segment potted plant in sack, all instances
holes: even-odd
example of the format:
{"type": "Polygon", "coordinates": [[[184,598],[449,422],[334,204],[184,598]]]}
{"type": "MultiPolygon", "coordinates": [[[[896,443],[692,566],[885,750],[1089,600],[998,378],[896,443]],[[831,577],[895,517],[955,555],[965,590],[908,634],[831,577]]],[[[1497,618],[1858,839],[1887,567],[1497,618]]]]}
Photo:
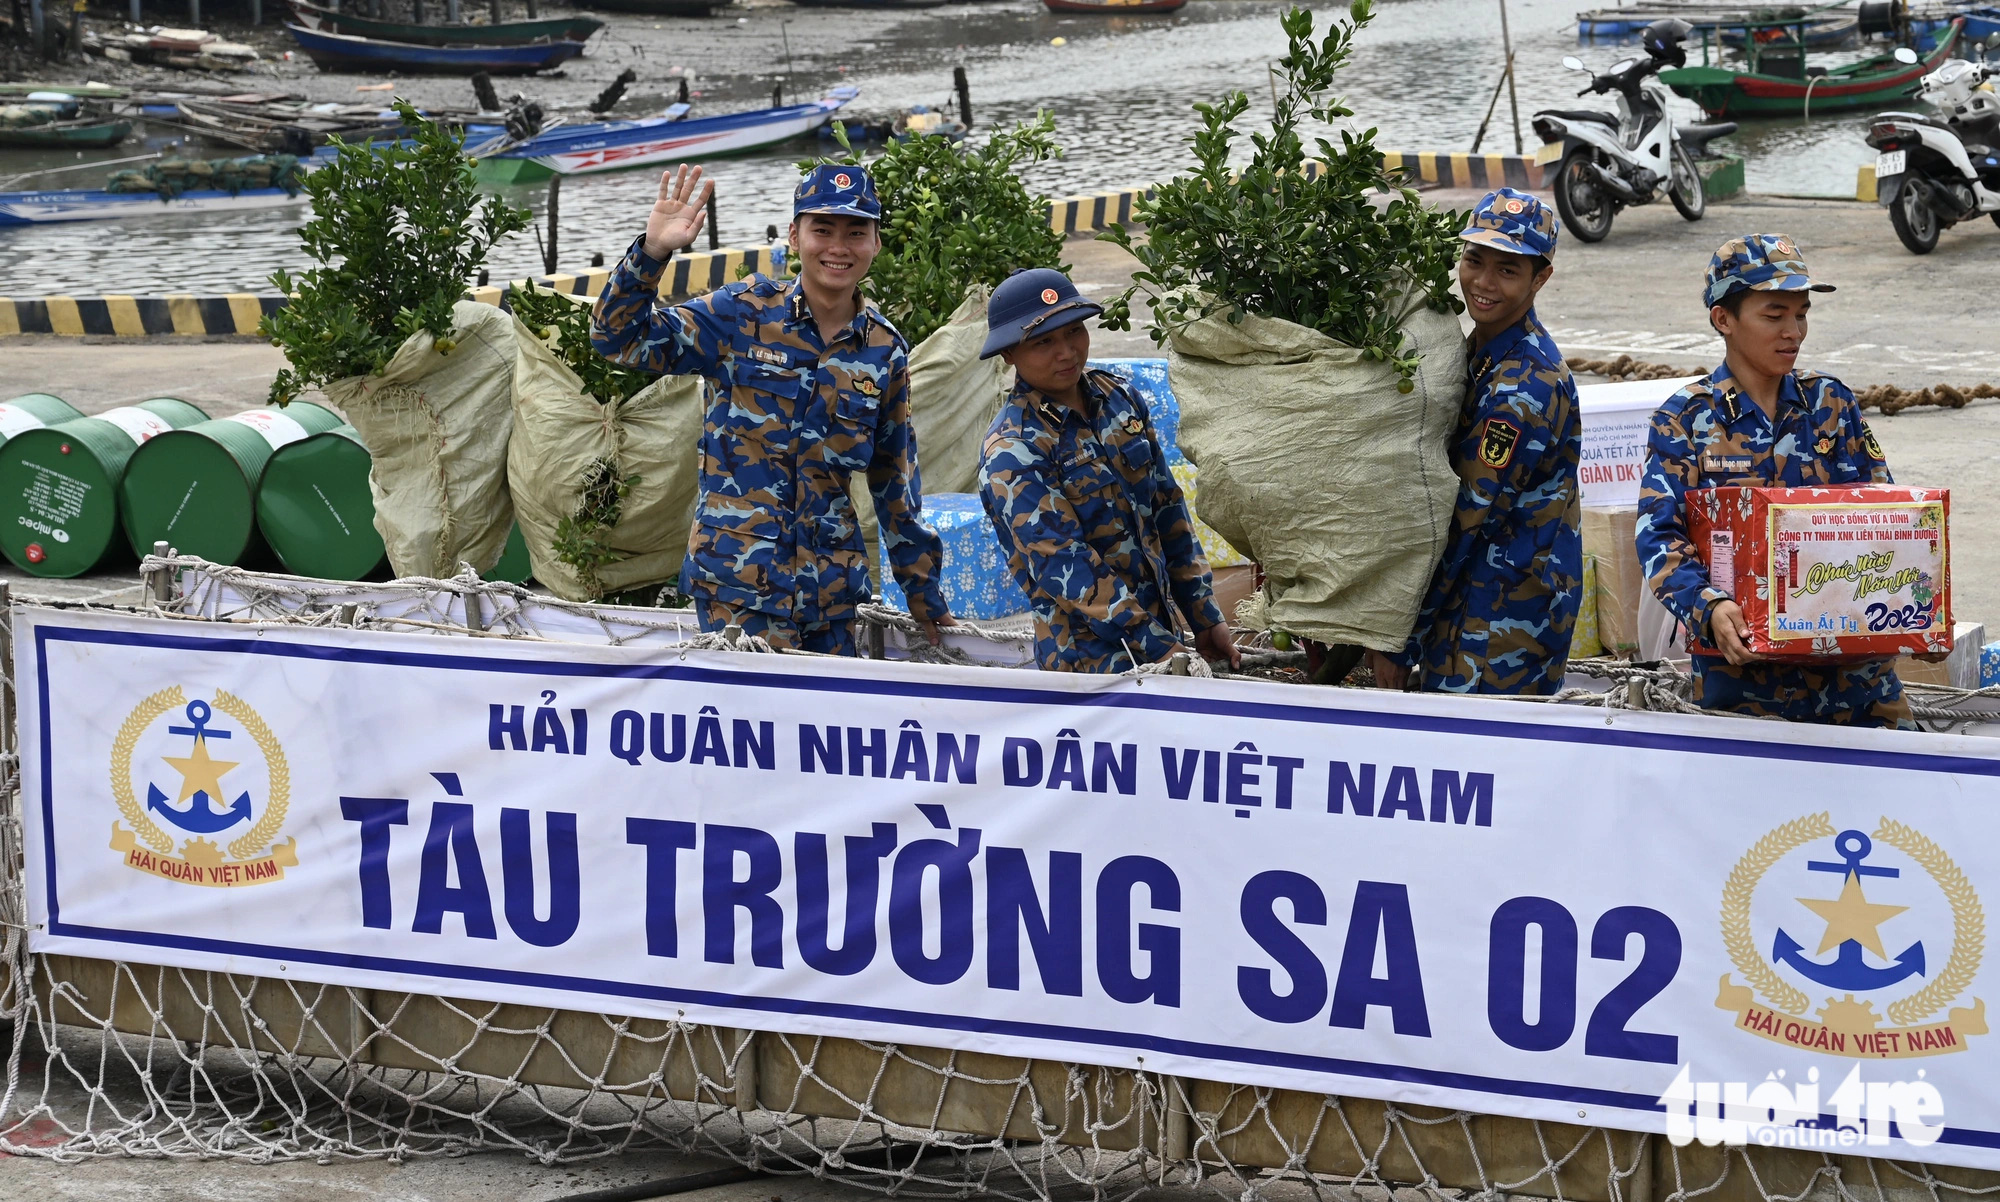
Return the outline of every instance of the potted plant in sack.
{"type": "Polygon", "coordinates": [[[403,141],[349,145],[335,139],[335,158],[305,180],[314,215],[299,229],[302,247],[317,265],[295,278],[281,269],[271,280],[290,302],[262,320],[258,332],[284,351],[289,365],[273,381],[270,398],[280,406],[309,389],[320,389],[343,411],[370,451],[376,523],[398,576],[449,577],[465,562],[484,572],[499,560],[513,521],[505,474],[516,348],[513,319],[496,307],[463,299],[494,243],[527,227],[529,212],[480,195],[458,138],[399,99],[403,141]]]}
{"type": "Polygon", "coordinates": [[[1353,112],[1329,91],[1358,31],[1373,16],[1369,0],[1354,0],[1347,21],[1334,20],[1316,42],[1311,11],[1293,8],[1281,18],[1289,42],[1271,129],[1251,136],[1250,161],[1239,169],[1230,163],[1250,101],[1242,91],[1197,108],[1203,125],[1192,139],[1197,168],[1161,186],[1134,210],[1145,239],[1117,225],[1102,235],[1139,259],[1133,285],[1107,306],[1106,325],[1130,329],[1134,295],[1149,297],[1152,337],[1167,348],[1170,381],[1181,409],[1179,444],[1198,470],[1198,516],[1264,569],[1265,585],[1240,617],[1248,627],[1287,631],[1342,650],[1319,679],[1339,680],[1366,647],[1399,650],[1407,639],[1445,538],[1458,490],[1446,446],[1462,397],[1464,346],[1451,287],[1461,215],[1429,208],[1384,162],[1370,130],[1304,139],[1306,121],[1341,128],[1353,112]]]}
{"type": "Polygon", "coordinates": [[[590,342],[590,299],[535,288],[530,282],[510,293],[520,357],[514,378],[513,434],[507,450],[508,484],[536,579],[566,600],[593,601],[621,591],[646,604],[682,600],[663,586],[678,579],[699,490],[699,463],[692,451],[702,437],[706,406],[704,384],[700,376],[654,376],[615,364],[599,355],[590,342]]]}

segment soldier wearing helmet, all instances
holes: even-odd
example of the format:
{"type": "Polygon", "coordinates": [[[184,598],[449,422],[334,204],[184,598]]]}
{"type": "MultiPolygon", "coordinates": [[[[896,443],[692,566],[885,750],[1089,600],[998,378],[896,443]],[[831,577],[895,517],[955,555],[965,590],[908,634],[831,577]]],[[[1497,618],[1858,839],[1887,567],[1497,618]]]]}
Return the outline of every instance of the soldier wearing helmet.
{"type": "Polygon", "coordinates": [[[1725,343],[1725,363],[1667,399],[1651,420],[1635,540],[1640,561],[1659,600],[1709,648],[1691,647],[1695,700],[1705,708],[1806,721],[1915,729],[1892,659],[1830,666],[1796,666],[1762,661],[1746,649],[1749,630],[1737,602],[1710,584],[1708,572],[1687,531],[1685,492],[1718,486],[1799,487],[1892,484],[1891,473],[1850,389],[1836,378],[1796,367],[1813,295],[1835,287],[1811,275],[1795,243],[1782,234],[1755,234],[1727,241],[1712,257],[1703,290],[1710,321],[1725,343]]]}
{"type": "Polygon", "coordinates": [[[1147,408],[1128,382],[1110,373],[1089,368],[1089,319],[1103,312],[1057,270],[1021,270],[997,286],[988,305],[989,333],[981,358],[999,355],[1016,370],[1016,384],[986,436],[980,471],[980,494],[1014,576],[1031,601],[1035,617],[1037,661],[1044,670],[1115,672],[1163,661],[1186,648],[1182,635],[1190,632],[1204,657],[1240,664],[1187,508],[1150,423],[1147,408]]]}
{"type": "Polygon", "coordinates": [[[670,255],[691,245],[704,223],[710,191],[699,167],[666,171],[644,233],[613,272],[593,311],[592,341],[599,353],[616,362],[661,374],[701,374],[713,388],[700,448],[700,495],[681,578],[705,631],[734,624],[781,647],[854,655],[857,605],[870,597],[866,551],[848,491],[853,474],[866,475],[891,566],[915,617],[933,640],[950,620],[939,584],[941,541],[922,521],[916,439],[909,416],[907,343],[858,288],[879,250],[881,206],[864,168],[825,164],[809,170],[796,188],[789,244],[800,275],[787,283],[760,274],[676,306],[658,300],[658,285],[670,255]]]}

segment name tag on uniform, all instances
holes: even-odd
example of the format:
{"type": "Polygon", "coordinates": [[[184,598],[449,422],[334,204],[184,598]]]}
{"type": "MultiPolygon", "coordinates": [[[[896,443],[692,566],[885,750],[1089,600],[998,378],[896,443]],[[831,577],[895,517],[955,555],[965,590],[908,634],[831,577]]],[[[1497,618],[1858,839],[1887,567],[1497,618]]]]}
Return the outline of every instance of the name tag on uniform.
{"type": "Polygon", "coordinates": [[[748,357],[757,362],[779,366],[788,366],[790,362],[789,356],[783,350],[759,345],[753,345],[748,348],[748,357]]]}
{"type": "Polygon", "coordinates": [[[1742,474],[1752,472],[1754,464],[1754,457],[1747,455],[1729,455],[1707,452],[1701,457],[1701,470],[1707,472],[1730,474],[1742,474]]]}

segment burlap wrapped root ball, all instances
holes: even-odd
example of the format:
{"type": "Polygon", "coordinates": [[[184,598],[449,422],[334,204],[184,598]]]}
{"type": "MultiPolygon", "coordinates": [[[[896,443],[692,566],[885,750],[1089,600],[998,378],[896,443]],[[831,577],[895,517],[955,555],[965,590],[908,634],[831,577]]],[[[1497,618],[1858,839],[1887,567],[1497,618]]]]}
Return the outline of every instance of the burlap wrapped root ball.
{"type": "Polygon", "coordinates": [[[1169,378],[1180,408],[1179,444],[1199,472],[1197,515],[1264,570],[1266,585],[1236,617],[1251,628],[1282,630],[1317,641],[1391,651],[1404,647],[1445,544],[1459,488],[1447,451],[1463,396],[1465,345],[1456,316],[1428,309],[1419,293],[1401,305],[1400,328],[1422,358],[1411,393],[1400,392],[1397,370],[1321,333],[1285,320],[1217,313],[1173,330],[1168,341],[1169,378]]]}
{"type": "Polygon", "coordinates": [[[509,488],[536,579],[566,600],[592,600],[605,593],[677,581],[700,489],[699,455],[707,398],[705,382],[698,376],[664,376],[623,401],[603,405],[584,391],[579,379],[538,336],[517,322],[520,356],[514,387],[513,435],[507,454],[509,488]],[[586,484],[607,465],[617,481],[637,477],[619,505],[619,521],[592,534],[614,558],[585,575],[559,557],[555,543],[564,517],[578,517],[586,484]]]}
{"type": "Polygon", "coordinates": [[[372,458],[370,477],[376,520],[393,572],[399,577],[449,578],[466,562],[481,573],[491,569],[503,554],[514,516],[505,478],[517,351],[514,318],[491,305],[462,301],[455,305],[448,351],[426,332],[405,340],[379,374],[348,377],[326,385],[325,393],[355,427],[372,458]]]}

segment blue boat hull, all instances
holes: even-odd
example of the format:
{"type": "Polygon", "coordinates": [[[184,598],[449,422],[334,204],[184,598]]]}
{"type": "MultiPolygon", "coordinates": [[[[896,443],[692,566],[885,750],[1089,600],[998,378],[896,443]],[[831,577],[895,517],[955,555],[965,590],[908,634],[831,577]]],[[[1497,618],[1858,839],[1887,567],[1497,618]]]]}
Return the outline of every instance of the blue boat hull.
{"type": "Polygon", "coordinates": [[[856,96],[857,89],[843,85],[813,103],[689,120],[653,119],[556,127],[525,143],[504,149],[478,145],[468,138],[466,151],[476,159],[481,178],[493,182],[522,182],[559,174],[587,174],[718,157],[752,150],[813,132],[856,96]]]}
{"type": "Polygon", "coordinates": [[[274,188],[244,190],[233,194],[218,190],[189,191],[166,201],[156,194],[75,189],[34,192],[0,192],[0,228],[97,220],[112,220],[261,209],[307,202],[307,195],[274,188]]]}
{"type": "Polygon", "coordinates": [[[584,54],[583,43],[564,41],[525,45],[495,46],[430,46],[390,42],[311,30],[290,23],[286,26],[305,54],[323,70],[351,69],[374,73],[390,70],[468,75],[481,70],[492,74],[527,74],[546,70],[584,54]]]}

